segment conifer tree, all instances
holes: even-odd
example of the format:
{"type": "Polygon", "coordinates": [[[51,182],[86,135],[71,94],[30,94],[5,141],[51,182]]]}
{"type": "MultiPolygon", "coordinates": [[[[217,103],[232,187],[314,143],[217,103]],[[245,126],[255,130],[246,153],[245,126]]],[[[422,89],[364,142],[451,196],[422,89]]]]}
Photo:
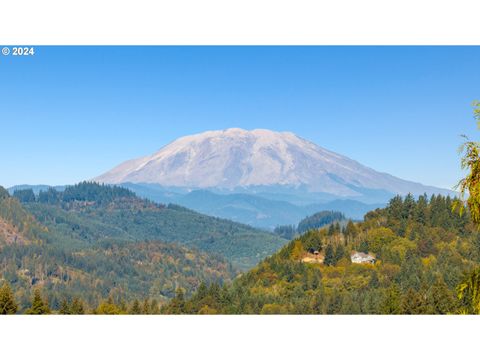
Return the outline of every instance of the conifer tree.
{"type": "Polygon", "coordinates": [[[345,247],[341,244],[339,244],[336,248],[335,252],[334,261],[335,265],[339,261],[344,258],[346,254],[345,247]]]}
{"type": "Polygon", "coordinates": [[[98,307],[95,311],[96,314],[107,315],[115,315],[124,313],[114,302],[112,297],[110,296],[107,301],[103,301],[98,307]]]}
{"type": "Polygon", "coordinates": [[[141,310],[139,301],[136,299],[135,299],[130,310],[130,313],[136,315],[141,314],[141,310]]]}
{"type": "Polygon", "coordinates": [[[171,306],[173,315],[174,314],[180,314],[184,313],[185,309],[185,302],[184,293],[183,289],[179,288],[177,288],[175,297],[172,301],[172,306],[171,306]]]}
{"type": "Polygon", "coordinates": [[[387,289],[386,289],[380,310],[382,314],[399,314],[401,309],[400,306],[400,291],[396,285],[392,285],[387,289]]]}
{"type": "Polygon", "coordinates": [[[328,266],[334,265],[335,263],[335,257],[333,245],[330,243],[329,243],[326,248],[325,253],[324,264],[328,266]]]}
{"type": "Polygon", "coordinates": [[[85,314],[85,310],[83,302],[79,299],[78,298],[74,298],[71,304],[70,309],[70,313],[73,314],[80,315],[85,314]]]}
{"type": "Polygon", "coordinates": [[[70,304],[68,303],[67,299],[64,298],[62,301],[60,306],[59,313],[63,315],[67,315],[71,314],[70,308],[70,304]]]}
{"type": "Polygon", "coordinates": [[[359,251],[364,253],[368,254],[369,250],[369,246],[367,241],[363,240],[360,244],[359,249],[359,251]]]}
{"type": "Polygon", "coordinates": [[[46,301],[43,300],[41,295],[40,288],[39,290],[38,288],[34,290],[34,296],[33,294],[32,304],[31,308],[28,309],[26,313],[28,314],[35,315],[50,314],[50,310],[46,301]]]}
{"type": "Polygon", "coordinates": [[[1,288],[0,289],[0,314],[3,315],[14,314],[18,311],[18,306],[16,302],[12,291],[8,282],[5,282],[1,288]]]}
{"type": "Polygon", "coordinates": [[[160,310],[159,308],[158,301],[155,299],[154,298],[151,302],[150,307],[150,313],[153,314],[158,314],[160,310]]]}
{"type": "Polygon", "coordinates": [[[151,313],[151,309],[149,300],[146,297],[143,303],[142,309],[142,313],[147,315],[151,313]]]}
{"type": "Polygon", "coordinates": [[[328,229],[328,235],[331,236],[335,234],[335,228],[334,224],[330,224],[329,228],[328,229]]]}
{"type": "Polygon", "coordinates": [[[358,232],[352,220],[349,220],[345,229],[345,234],[347,237],[348,238],[352,239],[356,237],[358,232]]]}

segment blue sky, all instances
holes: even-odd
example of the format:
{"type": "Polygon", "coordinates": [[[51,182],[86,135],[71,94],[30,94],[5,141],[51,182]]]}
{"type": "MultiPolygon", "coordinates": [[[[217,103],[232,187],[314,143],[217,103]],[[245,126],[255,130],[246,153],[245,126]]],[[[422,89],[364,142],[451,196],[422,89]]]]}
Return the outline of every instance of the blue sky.
{"type": "Polygon", "coordinates": [[[471,101],[480,98],[480,47],[37,47],[34,57],[0,57],[0,184],[7,187],[16,184],[69,184],[96,176],[125,160],[150,154],[178,137],[207,130],[239,127],[248,129],[261,128],[293,132],[326,148],[350,157],[379,171],[426,184],[451,188],[461,176],[457,149],[461,142],[460,133],[480,138],[472,114],[471,101]]]}

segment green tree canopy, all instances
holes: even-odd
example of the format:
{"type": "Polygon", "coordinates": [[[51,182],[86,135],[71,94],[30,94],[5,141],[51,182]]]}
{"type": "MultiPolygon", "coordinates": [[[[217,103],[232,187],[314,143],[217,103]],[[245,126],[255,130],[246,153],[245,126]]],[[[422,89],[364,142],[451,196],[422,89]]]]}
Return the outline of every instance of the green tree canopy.
{"type": "Polygon", "coordinates": [[[0,314],[5,315],[10,314],[14,314],[17,312],[18,308],[17,304],[14,297],[13,293],[8,282],[4,282],[3,286],[0,289],[0,314]]]}
{"type": "Polygon", "coordinates": [[[28,314],[35,315],[50,314],[50,310],[46,301],[43,300],[42,297],[40,289],[39,290],[38,288],[34,290],[34,293],[32,301],[32,306],[28,309],[26,313],[28,314]]]}

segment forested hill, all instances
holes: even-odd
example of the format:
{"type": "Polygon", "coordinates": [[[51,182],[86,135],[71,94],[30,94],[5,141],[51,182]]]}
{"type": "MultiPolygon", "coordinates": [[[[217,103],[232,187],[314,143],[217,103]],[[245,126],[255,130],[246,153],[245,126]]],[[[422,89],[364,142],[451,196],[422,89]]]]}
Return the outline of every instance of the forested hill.
{"type": "MultiPolygon", "coordinates": [[[[83,185],[72,188],[65,195],[50,191],[38,200],[27,191],[21,192],[12,197],[0,186],[0,287],[4,284],[10,284],[18,305],[18,312],[24,312],[29,307],[33,289],[41,289],[52,311],[58,311],[63,301],[80,301],[86,309],[94,309],[105,299],[128,302],[138,299],[148,299],[155,303],[160,303],[173,296],[178,288],[190,295],[203,281],[209,283],[230,281],[237,273],[230,263],[220,256],[205,253],[194,248],[174,243],[169,244],[144,235],[138,238],[131,236],[120,227],[106,224],[92,216],[93,210],[98,211],[105,207],[110,211],[118,209],[140,212],[146,209],[158,210],[164,207],[138,200],[122,190],[83,185]],[[91,192],[95,187],[98,191],[107,190],[98,200],[91,192]],[[87,196],[80,196],[84,188],[87,196]],[[79,195],[71,196],[77,190],[79,195]],[[19,198],[26,203],[21,204],[19,198]],[[35,217],[31,212],[35,209],[35,217]]],[[[141,223],[137,223],[137,228],[141,228],[141,223]]]]}
{"type": "Polygon", "coordinates": [[[86,182],[73,186],[69,186],[62,192],[51,189],[41,192],[36,197],[31,190],[17,190],[14,194],[35,217],[44,225],[76,243],[94,243],[98,241],[147,241],[158,240],[168,243],[176,243],[213,254],[221,255],[241,269],[251,268],[264,258],[272,254],[287,242],[276,235],[241,224],[200,214],[176,205],[163,205],[139,198],[132,191],[119,187],[86,182]]]}
{"type": "Polygon", "coordinates": [[[41,235],[46,232],[46,228],[42,226],[35,220],[33,216],[26,211],[17,200],[9,196],[8,192],[4,188],[0,187],[0,246],[7,244],[24,244],[39,243],[41,235]]]}
{"type": "Polygon", "coordinates": [[[187,300],[176,298],[163,309],[163,313],[245,313],[268,314],[274,313],[311,314],[438,314],[465,312],[467,299],[458,300],[457,291],[466,274],[480,263],[480,236],[471,222],[466,209],[462,214],[452,210],[452,199],[443,196],[421,197],[416,201],[411,195],[405,198],[395,197],[385,209],[378,209],[367,214],[363,222],[354,224],[350,222],[342,229],[334,228],[309,231],[291,242],[276,254],[268,258],[228,286],[202,286],[194,296],[187,300]]]}

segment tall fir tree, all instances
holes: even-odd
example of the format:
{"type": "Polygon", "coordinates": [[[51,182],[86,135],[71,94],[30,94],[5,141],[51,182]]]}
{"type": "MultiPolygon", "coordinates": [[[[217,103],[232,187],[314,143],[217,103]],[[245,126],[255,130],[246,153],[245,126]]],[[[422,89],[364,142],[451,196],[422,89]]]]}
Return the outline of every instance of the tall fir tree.
{"type": "Polygon", "coordinates": [[[4,283],[0,289],[0,314],[3,315],[15,314],[18,310],[18,306],[15,300],[14,295],[12,291],[8,282],[4,282],[4,283]]]}
{"type": "Polygon", "coordinates": [[[43,300],[42,297],[40,289],[34,289],[34,293],[32,301],[32,306],[27,310],[26,314],[37,315],[50,314],[50,310],[46,301],[43,300]]]}
{"type": "Polygon", "coordinates": [[[330,242],[327,246],[325,251],[324,264],[328,266],[331,266],[335,264],[335,255],[333,246],[330,242]]]}

